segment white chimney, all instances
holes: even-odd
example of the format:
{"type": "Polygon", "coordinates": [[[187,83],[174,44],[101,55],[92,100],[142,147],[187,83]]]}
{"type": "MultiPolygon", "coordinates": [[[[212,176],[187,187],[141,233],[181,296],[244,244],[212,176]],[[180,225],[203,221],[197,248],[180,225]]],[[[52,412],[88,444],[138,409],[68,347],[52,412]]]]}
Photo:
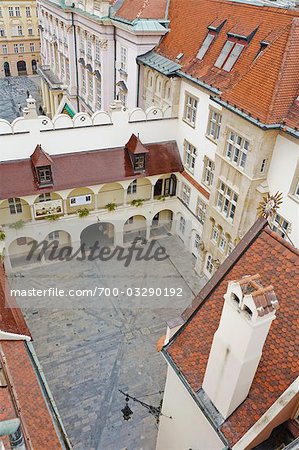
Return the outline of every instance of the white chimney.
{"type": "Polygon", "coordinates": [[[27,119],[31,119],[36,118],[38,117],[36,109],[36,101],[30,94],[29,97],[26,99],[27,107],[23,108],[23,117],[27,119]]]}
{"type": "Polygon", "coordinates": [[[272,286],[263,287],[259,280],[261,276],[257,275],[244,277],[240,280],[229,282],[227,291],[224,295],[224,304],[219,325],[213,339],[203,383],[204,390],[217,409],[225,419],[244,401],[248,394],[260,360],[264,344],[272,322],[275,317],[275,312],[278,307],[278,302],[272,286]]]}

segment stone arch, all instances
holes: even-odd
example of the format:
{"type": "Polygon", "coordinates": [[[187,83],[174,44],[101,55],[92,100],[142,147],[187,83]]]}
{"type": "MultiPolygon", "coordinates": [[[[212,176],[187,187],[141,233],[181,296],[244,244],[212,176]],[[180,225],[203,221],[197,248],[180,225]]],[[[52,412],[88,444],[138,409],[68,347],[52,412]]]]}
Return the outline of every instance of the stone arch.
{"type": "Polygon", "coordinates": [[[159,177],[155,184],[154,191],[154,198],[158,198],[162,196],[174,196],[176,195],[177,187],[177,178],[175,174],[168,175],[167,173],[167,175],[163,175],[159,177]]]}
{"type": "Polygon", "coordinates": [[[80,209],[86,208],[89,210],[95,209],[95,196],[93,190],[87,187],[80,187],[72,190],[68,195],[66,201],[66,210],[67,214],[72,214],[76,213],[80,209]]]}
{"type": "Polygon", "coordinates": [[[151,223],[151,228],[150,237],[155,237],[163,235],[169,235],[171,231],[173,222],[174,213],[172,210],[168,209],[163,209],[161,208],[153,217],[151,223]]]}
{"type": "Polygon", "coordinates": [[[31,256],[30,252],[33,243],[38,244],[36,240],[30,237],[26,236],[18,237],[11,242],[8,247],[8,254],[10,262],[12,268],[23,267],[37,262],[37,257],[39,253],[38,251],[31,256]]]}
{"type": "Polygon", "coordinates": [[[90,225],[83,229],[80,236],[81,245],[84,245],[86,249],[90,248],[97,243],[100,246],[114,246],[115,229],[114,225],[109,222],[100,221],[90,225]]]}
{"type": "Polygon", "coordinates": [[[10,67],[9,62],[6,61],[5,63],[4,61],[3,68],[5,76],[6,77],[10,77],[11,75],[10,67]]]}
{"type": "Polygon", "coordinates": [[[1,225],[8,225],[13,224],[21,220],[25,222],[32,220],[31,208],[29,204],[25,199],[17,197],[12,198],[14,199],[7,199],[0,202],[1,220],[1,225]]]}
{"type": "Polygon", "coordinates": [[[109,204],[116,204],[116,206],[123,205],[124,203],[124,195],[125,191],[122,185],[121,184],[116,182],[117,183],[108,183],[103,186],[102,187],[99,191],[98,196],[98,207],[100,208],[104,208],[109,204]]]}
{"type": "Polygon", "coordinates": [[[27,69],[26,62],[23,60],[21,60],[17,62],[17,68],[18,76],[28,75],[27,74],[27,69]]]}
{"type": "Polygon", "coordinates": [[[147,220],[145,216],[136,214],[128,218],[124,225],[123,234],[123,242],[126,243],[132,242],[136,239],[146,239],[147,233],[147,220]]]}
{"type": "Polygon", "coordinates": [[[127,193],[127,202],[129,203],[137,199],[149,200],[151,198],[152,192],[152,184],[149,178],[144,177],[142,178],[137,178],[131,182],[132,183],[128,186],[127,193]],[[136,185],[136,190],[135,187],[135,183],[136,185]]]}
{"type": "Polygon", "coordinates": [[[58,253],[62,261],[66,256],[71,254],[71,237],[70,233],[64,230],[58,229],[60,230],[54,230],[49,233],[44,239],[49,246],[49,250],[45,251],[45,260],[57,260],[58,253]],[[54,245],[57,246],[57,250],[53,250],[54,245]],[[65,249],[65,254],[62,249],[65,249]],[[52,251],[52,256],[51,254],[52,251]]]}

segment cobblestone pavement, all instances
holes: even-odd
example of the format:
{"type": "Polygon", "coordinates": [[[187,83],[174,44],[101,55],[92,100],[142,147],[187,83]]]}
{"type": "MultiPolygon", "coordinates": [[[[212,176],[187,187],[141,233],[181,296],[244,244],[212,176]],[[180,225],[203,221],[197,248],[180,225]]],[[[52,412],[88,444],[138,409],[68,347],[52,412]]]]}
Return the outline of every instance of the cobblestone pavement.
{"type": "Polygon", "coordinates": [[[5,119],[10,122],[23,114],[19,111],[19,106],[24,107],[26,106],[27,90],[34,97],[37,103],[37,109],[41,104],[41,96],[40,77],[36,75],[34,76],[24,76],[14,77],[0,78],[0,119],[5,119]]]}
{"type": "MultiPolygon", "coordinates": [[[[190,302],[206,281],[193,271],[194,259],[185,248],[179,238],[173,236],[160,239],[158,243],[166,248],[169,258],[161,262],[147,261],[132,262],[128,268],[121,261],[67,262],[38,267],[10,276],[11,288],[42,288],[55,286],[66,289],[70,288],[117,287],[122,290],[128,287],[182,288],[182,296],[168,297],[132,297],[122,294],[118,299],[112,296],[97,298],[76,298],[76,306],[49,297],[36,299],[34,305],[23,309],[34,339],[34,347],[44,371],[68,434],[76,450],[154,450],[157,433],[155,418],[137,403],[129,403],[134,415],[130,421],[123,421],[121,410],[125,405],[125,398],[118,392],[118,388],[154,405],[159,405],[166,375],[166,362],[156,350],[156,342],[166,332],[166,321],[178,316],[190,302]]],[[[20,307],[27,303],[20,298],[20,307]]]]}

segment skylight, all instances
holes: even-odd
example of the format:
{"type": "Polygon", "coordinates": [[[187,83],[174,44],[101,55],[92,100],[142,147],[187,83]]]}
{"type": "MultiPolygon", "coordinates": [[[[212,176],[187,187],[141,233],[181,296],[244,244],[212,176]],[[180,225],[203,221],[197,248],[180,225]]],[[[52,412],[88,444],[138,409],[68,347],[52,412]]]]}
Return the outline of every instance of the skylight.
{"type": "Polygon", "coordinates": [[[242,44],[232,41],[228,40],[223,47],[221,52],[216,61],[215,64],[216,67],[221,68],[226,71],[230,71],[236,62],[242,51],[244,47],[244,44],[242,44]]]}
{"type": "Polygon", "coordinates": [[[215,37],[215,34],[209,33],[208,33],[201,46],[197,54],[197,58],[201,60],[202,60],[210,46],[213,41],[215,37]]]}

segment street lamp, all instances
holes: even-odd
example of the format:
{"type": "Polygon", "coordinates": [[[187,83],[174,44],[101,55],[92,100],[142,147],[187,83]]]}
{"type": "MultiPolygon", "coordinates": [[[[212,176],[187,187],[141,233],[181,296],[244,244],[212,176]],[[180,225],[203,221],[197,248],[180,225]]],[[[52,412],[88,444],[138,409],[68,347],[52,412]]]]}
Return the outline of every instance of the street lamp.
{"type": "Polygon", "coordinates": [[[123,414],[123,419],[127,421],[131,419],[133,412],[130,407],[128,403],[130,399],[135,402],[139,403],[142,406],[148,410],[148,412],[156,418],[156,422],[159,423],[160,416],[163,416],[172,419],[172,418],[173,417],[164,415],[161,411],[161,406],[163,405],[159,405],[158,407],[150,405],[126,393],[119,389],[120,393],[125,396],[126,405],[125,406],[121,411],[123,414]]]}

